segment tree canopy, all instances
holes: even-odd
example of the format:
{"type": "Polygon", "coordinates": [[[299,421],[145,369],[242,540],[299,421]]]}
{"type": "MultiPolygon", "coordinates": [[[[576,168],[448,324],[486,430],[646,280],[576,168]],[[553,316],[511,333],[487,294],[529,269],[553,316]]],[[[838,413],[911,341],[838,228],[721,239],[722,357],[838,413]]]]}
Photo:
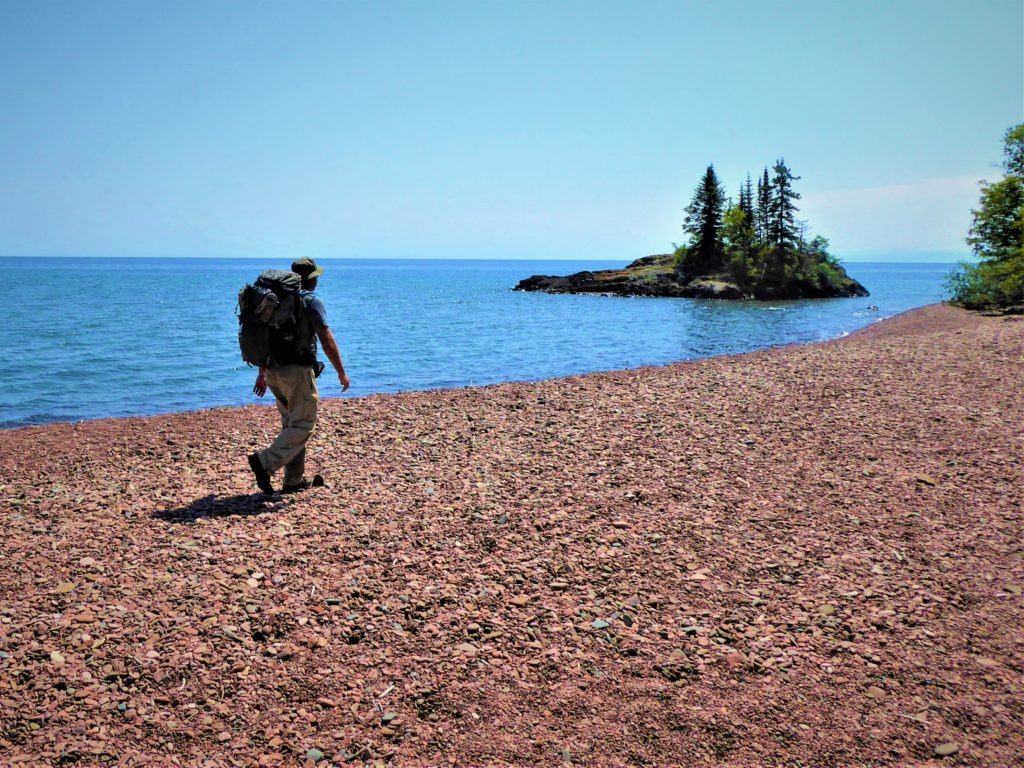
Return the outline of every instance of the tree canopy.
{"type": "Polygon", "coordinates": [[[973,221],[967,240],[978,260],[975,264],[962,264],[947,280],[953,303],[972,309],[987,309],[1024,311],[1024,122],[1008,129],[1004,135],[1004,177],[996,182],[981,181],[979,207],[972,211],[973,221]]]}
{"type": "Polygon", "coordinates": [[[845,278],[845,273],[828,251],[828,240],[819,236],[806,243],[804,236],[804,224],[796,219],[800,196],[792,185],[799,179],[781,158],[758,178],[755,191],[749,174],[740,186],[737,203],[726,197],[725,189],[710,165],[698,184],[686,212],[683,229],[690,241],[677,250],[677,271],[685,278],[716,275],[736,284],[745,292],[752,294],[787,294],[795,283],[803,284],[810,295],[845,278]]]}

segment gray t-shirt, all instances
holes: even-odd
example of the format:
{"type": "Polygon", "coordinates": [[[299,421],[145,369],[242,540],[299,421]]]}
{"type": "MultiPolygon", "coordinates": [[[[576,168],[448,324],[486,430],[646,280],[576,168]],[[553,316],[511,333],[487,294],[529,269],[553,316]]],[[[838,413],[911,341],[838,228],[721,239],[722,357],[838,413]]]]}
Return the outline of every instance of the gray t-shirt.
{"type": "Polygon", "coordinates": [[[328,327],[327,312],[324,303],[311,291],[303,290],[298,293],[305,309],[300,327],[301,338],[308,338],[308,342],[304,345],[304,349],[315,359],[317,351],[317,333],[321,330],[328,327]]]}
{"type": "Polygon", "coordinates": [[[306,309],[310,311],[310,316],[315,332],[328,327],[327,313],[324,303],[312,291],[302,290],[299,293],[300,298],[304,301],[306,309]]]}

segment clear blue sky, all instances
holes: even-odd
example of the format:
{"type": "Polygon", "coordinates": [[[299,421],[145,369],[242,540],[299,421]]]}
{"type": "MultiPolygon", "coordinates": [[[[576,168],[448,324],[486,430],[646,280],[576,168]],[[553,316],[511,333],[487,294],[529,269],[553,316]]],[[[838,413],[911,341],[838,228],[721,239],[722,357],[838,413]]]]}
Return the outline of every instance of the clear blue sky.
{"type": "Polygon", "coordinates": [[[732,195],[742,179],[782,156],[798,176],[802,215],[841,258],[927,258],[966,254],[963,243],[980,177],[997,178],[1003,131],[1024,119],[1024,4],[1019,0],[846,0],[711,2],[616,1],[322,2],[0,0],[0,255],[52,255],[581,258],[626,260],[667,250],[682,237],[681,214],[706,166],[712,162],[732,195]]]}

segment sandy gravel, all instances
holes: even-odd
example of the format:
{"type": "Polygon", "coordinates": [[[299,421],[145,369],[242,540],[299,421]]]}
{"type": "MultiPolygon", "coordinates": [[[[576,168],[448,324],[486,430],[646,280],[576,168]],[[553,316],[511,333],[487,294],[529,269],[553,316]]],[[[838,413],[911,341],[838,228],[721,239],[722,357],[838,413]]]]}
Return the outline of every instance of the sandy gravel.
{"type": "Polygon", "coordinates": [[[983,318],[937,305],[900,316],[842,340],[654,368],[493,387],[328,401],[312,446],[311,469],[325,474],[330,487],[270,501],[254,494],[245,454],[273,437],[277,416],[268,405],[0,432],[0,765],[170,766],[435,765],[1024,766],[1024,471],[1024,319],[983,318]]]}

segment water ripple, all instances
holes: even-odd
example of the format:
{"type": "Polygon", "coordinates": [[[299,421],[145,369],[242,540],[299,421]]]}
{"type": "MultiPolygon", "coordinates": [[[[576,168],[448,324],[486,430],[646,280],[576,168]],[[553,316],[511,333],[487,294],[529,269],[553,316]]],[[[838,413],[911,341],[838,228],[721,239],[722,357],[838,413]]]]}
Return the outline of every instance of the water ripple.
{"type": "MultiPolygon", "coordinates": [[[[588,372],[656,364],[836,337],[883,317],[938,300],[948,265],[851,264],[848,271],[872,290],[872,298],[761,303],[524,294],[509,290],[520,279],[534,273],[561,274],[622,264],[567,262],[329,261],[320,287],[353,384],[350,395],[534,380],[588,372]]],[[[9,367],[0,396],[0,428],[56,421],[151,413],[258,402],[250,392],[256,371],[240,362],[236,338],[235,301],[238,289],[264,269],[284,266],[263,260],[150,259],[34,259],[35,270],[24,270],[24,259],[0,258],[13,280],[0,339],[5,357],[26,361],[9,367]]],[[[341,394],[330,370],[319,381],[323,396],[341,394]]]]}

